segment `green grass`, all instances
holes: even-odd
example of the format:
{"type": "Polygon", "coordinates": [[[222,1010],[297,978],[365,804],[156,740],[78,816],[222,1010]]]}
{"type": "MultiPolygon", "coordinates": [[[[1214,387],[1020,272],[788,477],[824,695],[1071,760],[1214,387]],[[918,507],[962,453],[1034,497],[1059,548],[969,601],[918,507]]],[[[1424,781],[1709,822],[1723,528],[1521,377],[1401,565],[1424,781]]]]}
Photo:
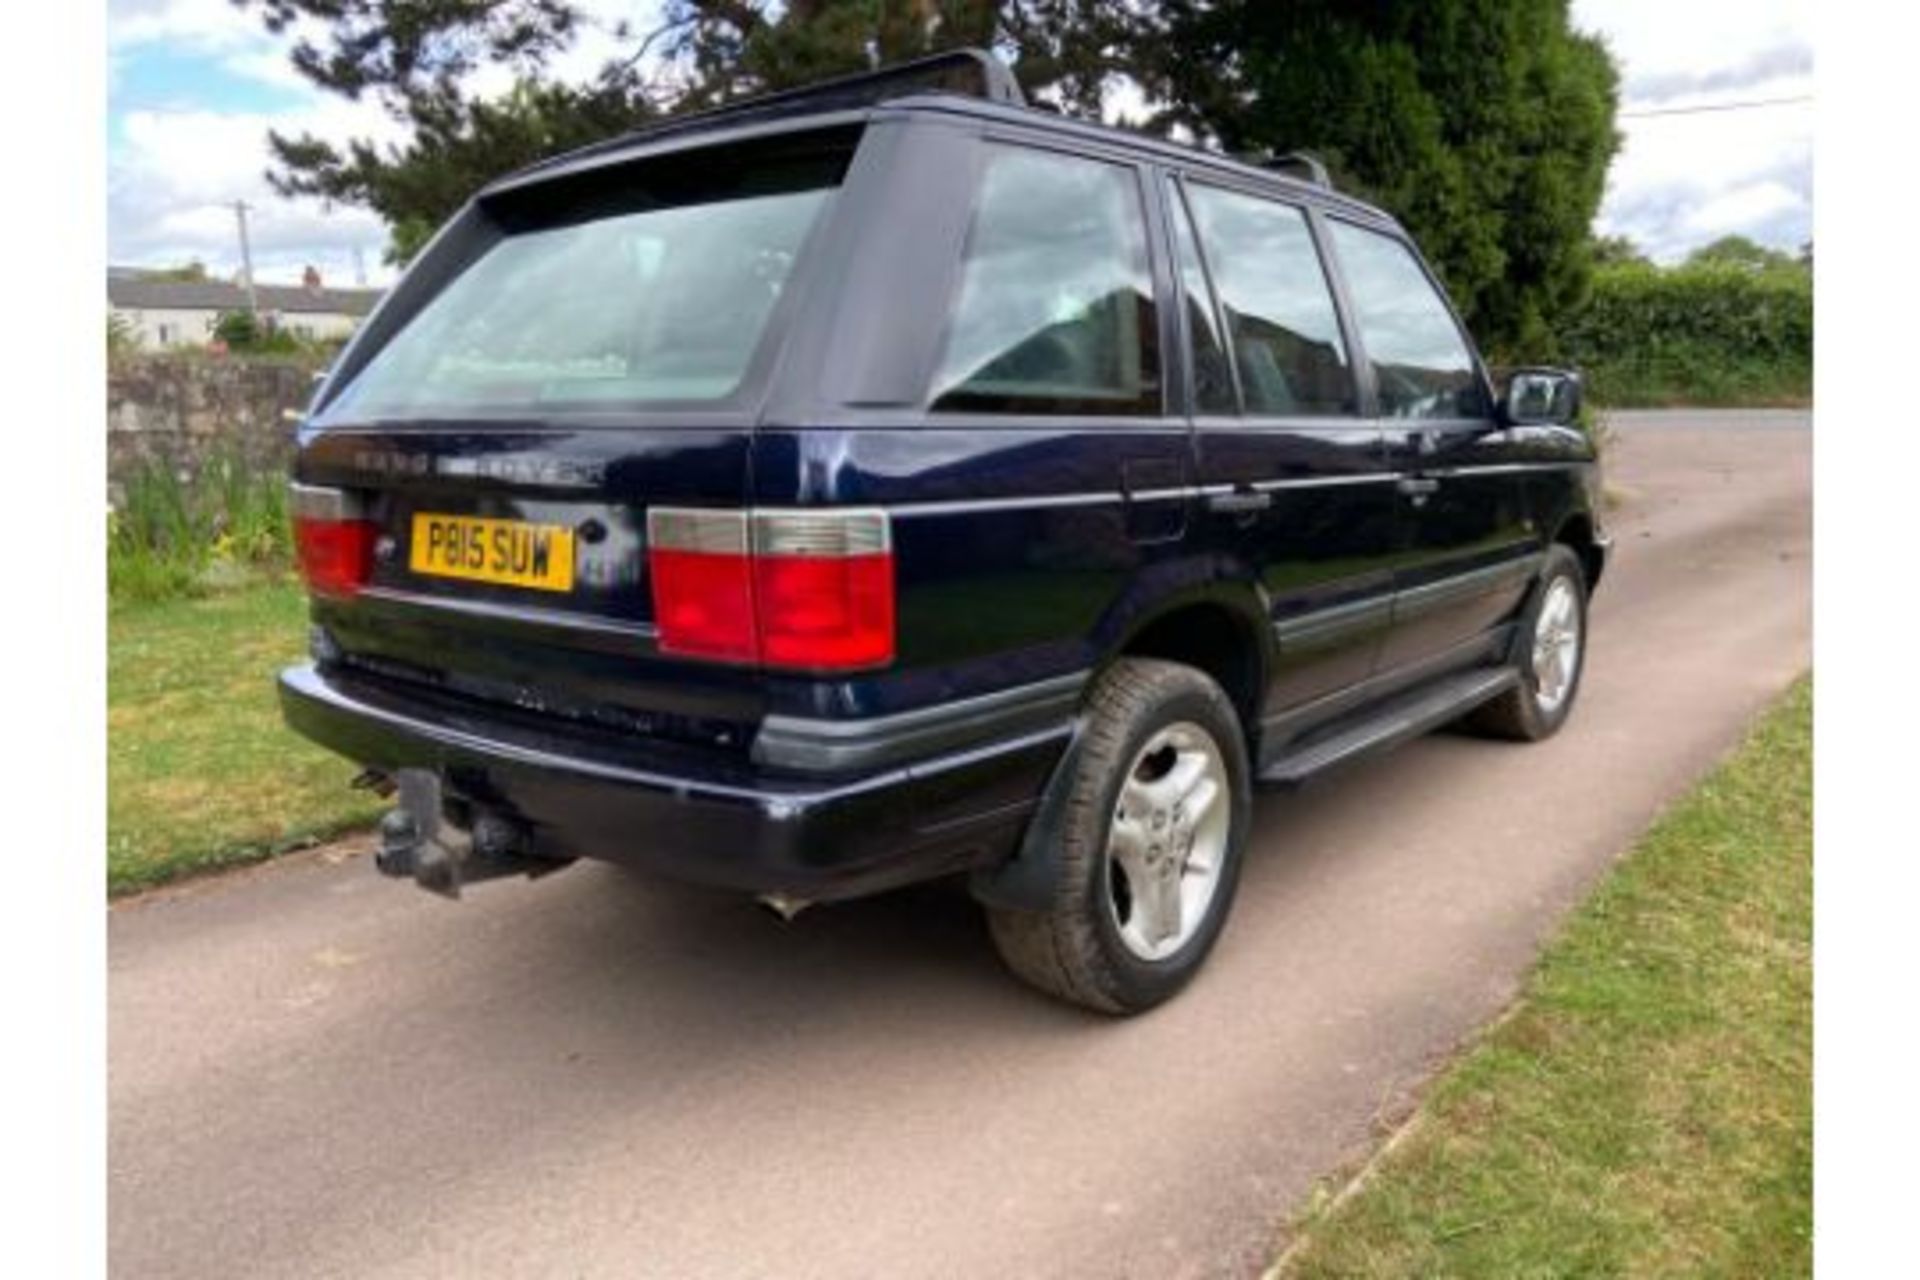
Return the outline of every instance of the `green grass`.
{"type": "Polygon", "coordinates": [[[1811,981],[1811,685],[1804,680],[1759,724],[1738,752],[1655,825],[1549,947],[1515,1011],[1433,1085],[1412,1127],[1344,1201],[1323,1192],[1299,1223],[1281,1274],[1290,1277],[1792,1276],[1810,1273],[1812,1216],[1811,981]]]}
{"type": "Polygon", "coordinates": [[[275,672],[305,653],[307,630],[305,597],[295,585],[281,583],[195,599],[118,607],[110,613],[108,667],[108,888],[117,895],[191,872],[256,860],[369,823],[380,807],[367,792],[348,790],[352,765],[297,738],[281,724],[274,687],[275,672]]]}

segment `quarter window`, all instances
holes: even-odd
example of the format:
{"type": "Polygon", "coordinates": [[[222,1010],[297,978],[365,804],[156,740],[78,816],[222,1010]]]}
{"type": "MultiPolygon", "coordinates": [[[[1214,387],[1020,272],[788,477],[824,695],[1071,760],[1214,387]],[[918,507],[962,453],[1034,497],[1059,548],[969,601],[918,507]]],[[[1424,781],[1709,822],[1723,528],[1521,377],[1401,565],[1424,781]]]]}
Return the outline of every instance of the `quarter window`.
{"type": "Polygon", "coordinates": [[[1354,384],[1329,285],[1303,211],[1287,205],[1206,186],[1191,187],[1193,210],[1221,298],[1247,413],[1271,415],[1335,415],[1356,413],[1354,384]]]}
{"type": "Polygon", "coordinates": [[[1353,304],[1360,335],[1375,375],[1382,416],[1423,419],[1480,418],[1491,412],[1470,351],[1448,307],[1410,250],[1398,239],[1332,220],[1333,239],[1353,304]]]}
{"type": "Polygon", "coordinates": [[[935,410],[1020,413],[1157,414],[1161,409],[1157,325],[1139,185],[1134,170],[1101,162],[1014,147],[991,146],[968,236],[951,324],[931,396],[935,410]]]}

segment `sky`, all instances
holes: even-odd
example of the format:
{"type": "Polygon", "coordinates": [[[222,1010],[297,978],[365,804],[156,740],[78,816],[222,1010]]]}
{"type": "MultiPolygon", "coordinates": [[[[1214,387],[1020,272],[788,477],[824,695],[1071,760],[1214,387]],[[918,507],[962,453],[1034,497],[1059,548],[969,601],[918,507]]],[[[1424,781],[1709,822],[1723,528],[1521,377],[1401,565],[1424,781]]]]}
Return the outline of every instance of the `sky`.
{"type": "MultiPolygon", "coordinates": [[[[218,275],[232,275],[240,263],[234,201],[247,202],[256,274],[261,281],[294,282],[311,263],[329,284],[388,283],[393,273],[381,262],[387,234],[377,218],[363,210],[278,197],[266,182],[268,130],[397,142],[403,130],[372,101],[352,102],[305,85],[287,62],[293,36],[267,34],[256,15],[225,0],[108,0],[108,262],[156,267],[198,259],[218,275]]],[[[1672,261],[1720,235],[1737,233],[1789,250],[1811,238],[1813,102],[1705,111],[1697,109],[1813,96],[1812,13],[1797,0],[1573,0],[1575,25],[1604,37],[1622,66],[1621,146],[1613,163],[1597,229],[1631,238],[1658,260],[1672,261]]],[[[583,79],[614,47],[610,25],[623,16],[645,30],[659,0],[586,0],[584,7],[601,18],[557,70],[583,79]]],[[[491,71],[480,88],[505,88],[505,72],[491,71]]]]}

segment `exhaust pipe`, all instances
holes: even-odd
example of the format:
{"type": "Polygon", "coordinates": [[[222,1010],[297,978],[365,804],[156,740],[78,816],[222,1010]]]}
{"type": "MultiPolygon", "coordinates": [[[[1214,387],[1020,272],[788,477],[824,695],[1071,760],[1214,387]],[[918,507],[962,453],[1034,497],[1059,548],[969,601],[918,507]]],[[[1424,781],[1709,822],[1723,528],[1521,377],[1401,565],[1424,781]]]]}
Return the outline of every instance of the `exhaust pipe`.
{"type": "Polygon", "coordinates": [[[539,857],[527,852],[527,833],[522,826],[492,811],[479,810],[465,827],[449,818],[440,775],[424,769],[400,769],[393,777],[399,804],[380,821],[380,846],[375,857],[376,869],[389,877],[413,879],[421,888],[458,900],[465,884],[519,874],[533,878],[560,869],[571,861],[539,857]]]}

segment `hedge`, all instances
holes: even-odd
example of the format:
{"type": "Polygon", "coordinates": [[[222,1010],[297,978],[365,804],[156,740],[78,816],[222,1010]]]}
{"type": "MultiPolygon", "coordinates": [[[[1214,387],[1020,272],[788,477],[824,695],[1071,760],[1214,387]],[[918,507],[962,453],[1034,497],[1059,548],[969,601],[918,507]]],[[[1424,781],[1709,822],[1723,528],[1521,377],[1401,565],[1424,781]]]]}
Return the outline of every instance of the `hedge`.
{"type": "Polygon", "coordinates": [[[1664,269],[1650,264],[1632,263],[1597,268],[1589,302],[1560,328],[1561,358],[1584,372],[1592,399],[1603,405],[1803,403],[1811,398],[1813,313],[1812,273],[1795,265],[1758,270],[1738,266],[1699,264],[1664,269]]]}

